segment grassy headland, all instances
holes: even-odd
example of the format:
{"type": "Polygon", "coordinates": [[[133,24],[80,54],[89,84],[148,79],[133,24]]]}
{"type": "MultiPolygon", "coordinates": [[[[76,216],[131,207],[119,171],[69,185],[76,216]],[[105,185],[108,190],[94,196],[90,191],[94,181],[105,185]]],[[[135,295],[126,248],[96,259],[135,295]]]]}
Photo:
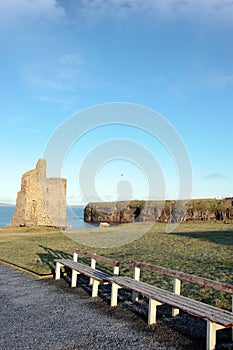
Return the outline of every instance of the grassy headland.
{"type": "MultiPolygon", "coordinates": [[[[121,269],[122,274],[132,275],[133,269],[124,262],[129,259],[133,259],[167,267],[232,284],[233,280],[233,225],[214,221],[206,222],[194,222],[182,223],[171,233],[166,233],[165,224],[159,223],[145,230],[146,223],[140,223],[118,226],[107,229],[94,228],[85,230],[60,232],[52,229],[38,228],[33,229],[25,228],[15,228],[9,227],[0,229],[0,259],[4,261],[41,275],[50,274],[54,268],[54,259],[60,257],[72,257],[71,249],[76,246],[122,261],[123,265],[121,269]],[[120,246],[117,242],[115,248],[113,240],[119,237],[132,234],[127,244],[120,246]],[[132,240],[141,229],[147,231],[144,235],[140,234],[136,240],[132,240]],[[101,248],[101,240],[105,246],[107,240],[113,243],[107,248],[101,248]],[[99,241],[96,249],[92,244],[97,236],[99,241]]],[[[230,309],[231,305],[231,297],[222,293],[190,284],[183,283],[182,294],[223,307],[230,309]]],[[[146,271],[142,271],[142,280],[146,281],[171,290],[172,286],[172,280],[146,271]]]]}

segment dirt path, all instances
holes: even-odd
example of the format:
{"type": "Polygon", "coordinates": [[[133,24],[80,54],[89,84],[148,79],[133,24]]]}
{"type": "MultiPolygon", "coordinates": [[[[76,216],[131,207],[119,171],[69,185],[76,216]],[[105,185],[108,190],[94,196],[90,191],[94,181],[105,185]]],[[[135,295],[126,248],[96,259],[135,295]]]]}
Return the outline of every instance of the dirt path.
{"type": "Polygon", "coordinates": [[[145,318],[134,310],[130,310],[126,305],[121,305],[116,308],[110,308],[108,302],[109,295],[103,289],[101,297],[95,299],[91,298],[88,291],[81,287],[73,289],[70,288],[65,280],[55,281],[53,279],[39,280],[16,271],[4,266],[0,265],[0,274],[1,278],[0,289],[0,296],[1,300],[0,307],[0,342],[2,350],[27,349],[39,350],[46,349],[62,350],[81,349],[127,349],[146,349],[170,350],[193,349],[204,349],[204,338],[197,338],[193,339],[179,331],[174,330],[165,322],[159,322],[156,327],[147,327],[145,318]]]}

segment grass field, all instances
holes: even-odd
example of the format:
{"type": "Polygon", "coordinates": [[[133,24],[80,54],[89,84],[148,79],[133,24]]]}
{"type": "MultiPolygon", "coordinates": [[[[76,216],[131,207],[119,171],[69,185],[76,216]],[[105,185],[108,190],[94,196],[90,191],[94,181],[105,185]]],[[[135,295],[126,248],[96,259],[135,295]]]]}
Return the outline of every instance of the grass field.
{"type": "MultiPolygon", "coordinates": [[[[197,222],[181,223],[173,233],[166,233],[165,224],[158,223],[154,225],[142,223],[124,225],[105,229],[95,228],[86,230],[60,232],[52,229],[0,228],[0,259],[4,261],[41,275],[50,274],[54,268],[53,258],[64,257],[72,257],[72,247],[79,247],[120,260],[123,264],[121,270],[122,274],[132,275],[133,269],[124,263],[128,259],[133,259],[167,267],[232,284],[233,280],[233,225],[214,221],[210,222],[197,222]],[[122,240],[127,244],[119,245],[122,240]]],[[[231,299],[228,295],[192,284],[184,283],[182,287],[182,294],[196,299],[229,309],[231,308],[231,299]]],[[[171,290],[172,286],[172,280],[163,276],[156,275],[150,272],[142,271],[142,280],[146,281],[171,290]]],[[[103,265],[102,268],[108,269],[103,265]]]]}

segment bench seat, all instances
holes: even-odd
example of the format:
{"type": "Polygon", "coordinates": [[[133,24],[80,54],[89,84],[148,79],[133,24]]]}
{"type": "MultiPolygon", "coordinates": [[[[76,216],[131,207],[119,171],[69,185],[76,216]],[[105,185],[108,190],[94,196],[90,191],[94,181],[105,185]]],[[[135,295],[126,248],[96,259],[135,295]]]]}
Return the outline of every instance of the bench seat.
{"type": "Polygon", "coordinates": [[[60,277],[60,268],[63,266],[70,268],[72,271],[71,287],[75,287],[77,283],[77,276],[78,274],[82,274],[88,277],[93,280],[92,285],[92,297],[96,297],[98,294],[98,289],[99,283],[107,282],[109,277],[111,277],[112,276],[108,274],[99,270],[93,268],[87,265],[74,261],[70,259],[55,259],[56,265],[56,280],[61,278],[60,277]]]}
{"type": "Polygon", "coordinates": [[[233,327],[233,313],[229,311],[212,306],[174,293],[128,277],[113,276],[107,279],[112,283],[111,306],[117,306],[117,297],[119,286],[138,293],[148,298],[149,299],[148,320],[148,324],[156,323],[156,306],[163,304],[168,305],[179,309],[194,316],[198,317],[207,321],[207,349],[212,350],[215,348],[216,340],[216,330],[223,328],[228,328],[233,327]]]}

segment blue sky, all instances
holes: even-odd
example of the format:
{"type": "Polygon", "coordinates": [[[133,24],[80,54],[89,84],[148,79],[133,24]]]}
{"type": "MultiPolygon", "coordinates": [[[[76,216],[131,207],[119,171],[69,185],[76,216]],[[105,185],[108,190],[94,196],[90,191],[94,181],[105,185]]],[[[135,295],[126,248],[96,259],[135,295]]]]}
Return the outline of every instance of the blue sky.
{"type": "MultiPolygon", "coordinates": [[[[35,167],[38,159],[42,157],[45,149],[55,130],[76,113],[92,106],[112,102],[127,102],[144,106],[158,112],[170,123],[182,139],[190,158],[193,174],[193,198],[233,196],[233,164],[232,160],[233,106],[233,1],[225,0],[186,0],[150,0],[146,1],[134,0],[9,0],[0,2],[0,70],[1,82],[0,86],[1,100],[0,109],[1,131],[1,173],[0,202],[14,203],[20,187],[21,174],[35,167]]],[[[100,127],[83,135],[68,151],[60,174],[68,180],[67,203],[85,203],[85,194],[80,193],[79,172],[89,153],[94,151],[101,143],[116,139],[130,140],[151,152],[160,166],[166,186],[166,198],[176,198],[178,191],[178,178],[176,165],[164,146],[147,133],[134,127],[113,124],[100,127]]],[[[113,159],[99,165],[98,172],[93,174],[100,200],[122,199],[123,194],[139,199],[148,197],[148,181],[145,170],[129,159],[117,159],[113,159]]]]}

